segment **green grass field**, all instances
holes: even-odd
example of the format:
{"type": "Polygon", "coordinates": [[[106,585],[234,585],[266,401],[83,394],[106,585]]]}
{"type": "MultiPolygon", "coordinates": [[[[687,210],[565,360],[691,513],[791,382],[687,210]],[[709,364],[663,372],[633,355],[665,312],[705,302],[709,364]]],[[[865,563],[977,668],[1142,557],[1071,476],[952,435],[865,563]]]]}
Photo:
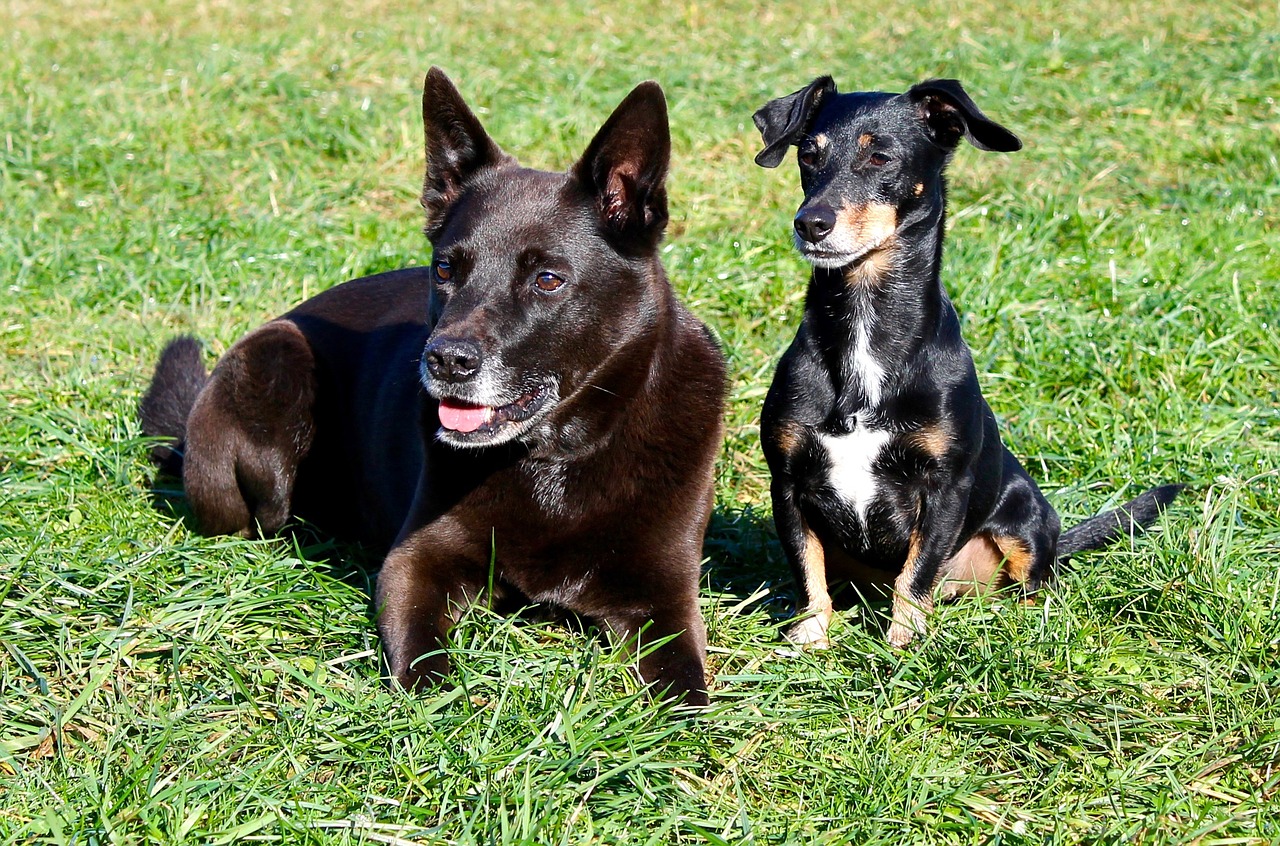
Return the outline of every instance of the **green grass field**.
{"type": "Polygon", "coordinates": [[[0,9],[0,836],[8,843],[686,843],[1280,843],[1280,6],[1267,2],[905,2],[900,4],[431,2],[296,3],[261,11],[230,0],[7,2],[0,9]],[[719,333],[730,361],[731,393],[704,591],[715,708],[701,720],[675,716],[645,701],[620,656],[565,625],[473,615],[456,630],[456,688],[415,699],[380,684],[366,569],[323,537],[256,542],[195,536],[170,509],[156,508],[134,410],[163,341],[186,330],[217,351],[290,304],[348,278],[429,260],[416,199],[421,180],[420,82],[431,63],[446,68],[497,140],[528,165],[565,168],[634,83],[654,77],[667,89],[675,138],[666,264],[679,294],[719,333]],[[1166,480],[1190,485],[1156,532],[1080,561],[1038,604],[962,602],[942,608],[925,642],[901,655],[882,644],[883,604],[855,605],[836,622],[831,650],[795,656],[778,649],[792,589],[772,528],[756,418],[775,363],[799,320],[806,274],[787,230],[800,193],[794,168],[757,169],[753,110],[827,71],[845,88],[902,89],[927,76],[953,76],[1028,146],[1012,157],[961,149],[953,166],[946,278],[1006,438],[1070,523],[1166,480]]]}

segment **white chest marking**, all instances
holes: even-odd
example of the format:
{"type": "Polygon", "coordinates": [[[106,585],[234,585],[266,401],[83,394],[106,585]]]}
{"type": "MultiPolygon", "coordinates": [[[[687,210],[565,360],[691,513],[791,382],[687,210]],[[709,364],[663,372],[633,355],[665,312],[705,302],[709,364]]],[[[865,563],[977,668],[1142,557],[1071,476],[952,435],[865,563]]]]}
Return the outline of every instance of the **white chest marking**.
{"type": "Polygon", "coordinates": [[[844,435],[820,434],[819,438],[827,452],[831,467],[828,480],[831,486],[840,497],[853,507],[863,526],[867,521],[867,511],[877,495],[877,483],[872,471],[874,463],[887,443],[892,439],[892,433],[886,430],[870,429],[860,426],[852,432],[844,435]]]}
{"type": "Polygon", "coordinates": [[[870,328],[867,320],[860,320],[855,329],[854,343],[851,351],[850,362],[853,371],[860,382],[863,393],[869,405],[874,406],[879,405],[886,376],[885,368],[872,357],[870,346],[870,328]]]}

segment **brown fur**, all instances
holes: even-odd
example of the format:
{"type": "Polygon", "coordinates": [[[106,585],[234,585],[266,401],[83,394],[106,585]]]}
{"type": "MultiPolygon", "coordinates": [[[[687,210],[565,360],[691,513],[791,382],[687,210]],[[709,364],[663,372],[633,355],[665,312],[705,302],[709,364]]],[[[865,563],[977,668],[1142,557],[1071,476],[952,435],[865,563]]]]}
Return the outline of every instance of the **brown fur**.
{"type": "Polygon", "coordinates": [[[642,84],[619,106],[573,169],[559,175],[521,168],[492,142],[446,76],[433,68],[423,92],[428,166],[423,195],[434,266],[400,270],[337,285],[238,341],[206,380],[190,339],[176,341],[164,357],[142,408],[147,433],[182,441],[184,488],[203,532],[247,535],[278,530],[291,514],[386,553],[374,596],[387,671],[394,682],[413,689],[439,680],[449,672],[448,632],[468,606],[502,594],[574,610],[598,622],[625,647],[641,652],[639,675],[654,691],[693,705],[706,704],[705,633],[697,602],[702,541],[713,503],[713,464],[720,447],[725,379],[724,359],[706,328],[675,299],[657,253],[667,217],[664,185],[669,147],[665,102],[656,83],[642,84]],[[489,407],[491,428],[470,429],[442,409],[489,407]]]}

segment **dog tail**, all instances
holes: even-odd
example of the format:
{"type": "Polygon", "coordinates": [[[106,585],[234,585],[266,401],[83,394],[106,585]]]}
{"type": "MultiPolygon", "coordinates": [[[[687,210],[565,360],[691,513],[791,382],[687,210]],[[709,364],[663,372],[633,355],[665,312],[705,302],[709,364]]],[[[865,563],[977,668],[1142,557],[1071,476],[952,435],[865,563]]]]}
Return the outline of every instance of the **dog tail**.
{"type": "Polygon", "coordinates": [[[1181,484],[1169,484],[1149,490],[1119,508],[1092,517],[1066,531],[1060,536],[1058,546],[1058,560],[1064,562],[1077,553],[1097,549],[1151,526],[1185,486],[1181,484]]]}
{"type": "Polygon", "coordinates": [[[161,354],[149,388],[139,405],[139,415],[143,434],[153,437],[165,438],[168,442],[155,445],[151,451],[151,457],[161,473],[182,477],[182,458],[187,420],[198,395],[209,377],[204,366],[202,344],[191,336],[181,336],[169,342],[161,354]]]}

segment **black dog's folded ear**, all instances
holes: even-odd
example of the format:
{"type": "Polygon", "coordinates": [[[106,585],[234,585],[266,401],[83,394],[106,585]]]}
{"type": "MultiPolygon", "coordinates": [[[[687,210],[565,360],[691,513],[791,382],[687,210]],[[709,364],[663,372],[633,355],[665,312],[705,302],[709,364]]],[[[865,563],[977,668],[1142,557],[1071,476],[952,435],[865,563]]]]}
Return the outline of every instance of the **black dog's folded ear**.
{"type": "Polygon", "coordinates": [[[760,166],[775,168],[783,161],[788,147],[796,142],[810,126],[813,118],[827,96],[836,93],[836,88],[831,76],[822,76],[804,88],[787,96],[770,101],[753,114],[753,120],[767,146],[753,160],[760,166]]]}
{"type": "Polygon", "coordinates": [[[661,87],[654,81],[640,84],[622,101],[595,136],[572,172],[577,182],[595,197],[602,228],[620,241],[642,248],[652,247],[660,239],[668,218],[665,184],[670,155],[670,138],[666,102],[661,87]]]}
{"type": "Polygon", "coordinates": [[[981,151],[1012,152],[1021,149],[1022,143],[1014,134],[985,116],[965,91],[957,79],[931,79],[913,86],[907,93],[908,97],[919,104],[922,116],[936,143],[949,148],[956,146],[962,136],[981,151]]]}
{"type": "Polygon", "coordinates": [[[426,170],[421,203],[426,212],[426,231],[429,237],[439,230],[450,206],[459,198],[466,183],[478,170],[509,161],[509,157],[492,141],[449,78],[437,67],[432,67],[425,78],[423,94],[423,115],[426,158],[426,170]]]}

